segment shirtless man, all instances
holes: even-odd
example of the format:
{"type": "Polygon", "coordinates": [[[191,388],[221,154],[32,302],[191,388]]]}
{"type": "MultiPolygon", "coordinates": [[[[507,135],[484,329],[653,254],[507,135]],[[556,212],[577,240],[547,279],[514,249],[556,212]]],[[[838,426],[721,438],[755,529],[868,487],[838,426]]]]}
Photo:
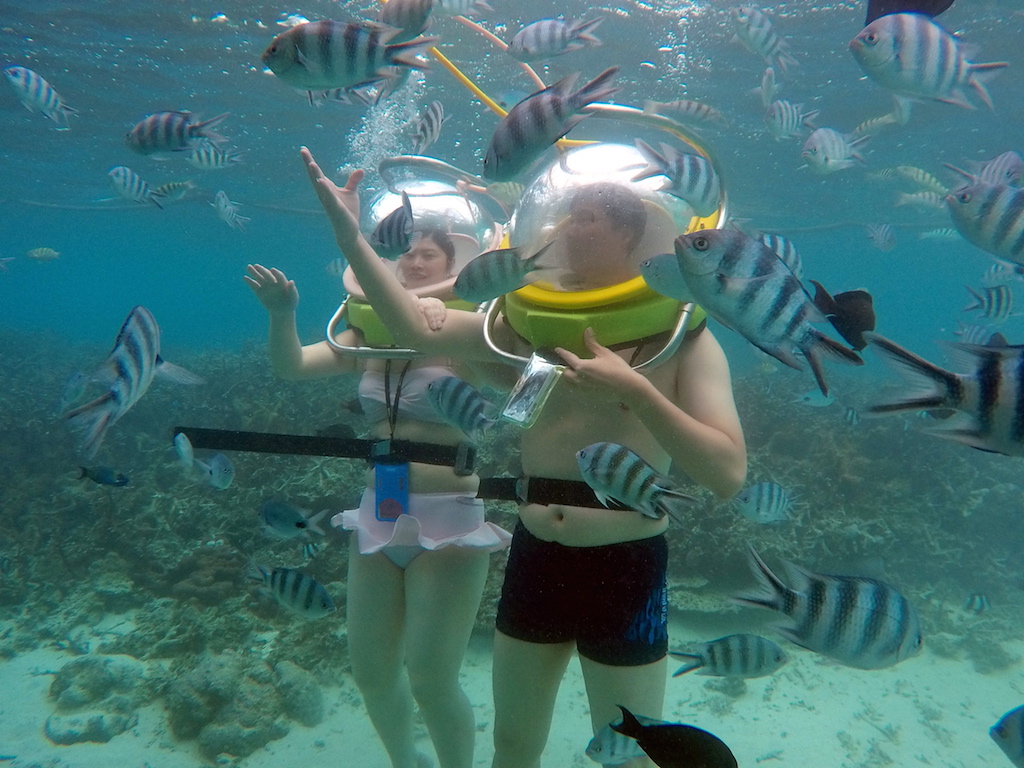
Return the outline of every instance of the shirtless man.
{"type": "MultiPolygon", "coordinates": [[[[595,732],[620,715],[617,704],[652,718],[661,716],[666,680],[667,641],[665,579],[667,556],[664,534],[669,522],[597,507],[522,504],[506,575],[494,647],[495,749],[493,768],[537,768],[548,736],[559,684],[574,650],[579,652],[595,732]]],[[[713,334],[705,330],[683,344],[671,360],[643,376],[632,369],[626,358],[599,344],[589,330],[584,337],[590,359],[559,349],[568,367],[535,425],[521,434],[522,468],[526,476],[579,480],[575,452],[593,442],[610,441],[626,445],[663,473],[673,465],[723,499],[742,488],[746,472],[745,445],[733,399],[727,361],[713,334]]],[[[367,297],[399,345],[484,363],[501,361],[482,339],[483,315],[449,310],[441,330],[431,330],[415,303],[359,232],[358,169],[341,188],[328,180],[305,147],[302,156],[314,188],[331,222],[339,248],[347,257],[367,297]]],[[[639,237],[594,199],[574,206],[560,235],[566,238],[570,267],[574,252],[587,255],[587,273],[579,276],[582,287],[611,284],[636,276],[629,254],[639,237]]],[[[507,345],[515,344],[511,330],[500,326],[495,331],[507,345]]],[[[640,759],[631,765],[652,765],[640,759]]]]}

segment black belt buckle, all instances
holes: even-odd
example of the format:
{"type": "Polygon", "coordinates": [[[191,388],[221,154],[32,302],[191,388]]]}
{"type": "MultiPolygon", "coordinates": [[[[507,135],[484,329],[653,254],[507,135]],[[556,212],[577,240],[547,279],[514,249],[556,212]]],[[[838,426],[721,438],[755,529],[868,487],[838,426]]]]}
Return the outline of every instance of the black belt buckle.
{"type": "Polygon", "coordinates": [[[476,449],[472,444],[462,440],[456,447],[456,454],[453,467],[453,471],[456,476],[464,476],[473,475],[475,468],[475,461],[476,449]]]}
{"type": "Polygon", "coordinates": [[[369,461],[374,462],[392,457],[392,439],[383,439],[374,442],[370,449],[369,456],[369,461]]]}

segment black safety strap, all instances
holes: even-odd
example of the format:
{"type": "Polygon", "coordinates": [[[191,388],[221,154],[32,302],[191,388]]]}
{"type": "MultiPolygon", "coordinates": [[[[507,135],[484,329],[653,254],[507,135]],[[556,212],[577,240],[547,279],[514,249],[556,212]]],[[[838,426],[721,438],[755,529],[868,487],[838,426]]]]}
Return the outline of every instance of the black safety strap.
{"type": "Polygon", "coordinates": [[[384,440],[315,436],[214,429],[176,425],[173,429],[172,436],[182,432],[195,448],[242,451],[247,452],[323,456],[360,459],[375,461],[387,460],[453,467],[457,475],[473,475],[476,453],[475,447],[465,441],[455,446],[399,440],[384,440]]]}
{"type": "MultiPolygon", "coordinates": [[[[606,508],[589,485],[583,481],[536,477],[494,477],[481,478],[477,494],[477,498],[499,500],[506,500],[547,505],[554,504],[595,508],[606,508]]],[[[610,499],[608,509],[630,509],[610,499]]]]}

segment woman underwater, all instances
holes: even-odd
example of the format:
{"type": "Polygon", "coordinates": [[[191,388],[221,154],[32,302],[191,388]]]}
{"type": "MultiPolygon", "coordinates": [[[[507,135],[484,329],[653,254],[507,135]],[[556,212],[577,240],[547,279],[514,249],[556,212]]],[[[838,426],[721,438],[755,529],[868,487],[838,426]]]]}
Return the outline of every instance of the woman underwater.
{"type": "MultiPolygon", "coordinates": [[[[508,546],[510,534],[484,520],[483,502],[475,497],[479,477],[456,474],[452,467],[408,463],[408,509],[379,508],[375,501],[375,469],[370,468],[360,508],[342,513],[331,522],[352,531],[347,586],[347,635],[352,673],[373,724],[395,768],[423,768],[433,763],[414,746],[413,701],[418,704],[442,768],[471,768],[476,727],[471,705],[459,684],[459,672],[481,600],[491,553],[508,546]]],[[[441,358],[407,360],[359,359],[336,352],[326,341],[302,346],[296,331],[297,287],[279,270],[249,264],[245,280],[269,314],[269,355],[275,374],[290,380],[360,372],[359,399],[373,421],[376,437],[453,446],[466,438],[436,415],[426,397],[427,384],[440,377],[459,374],[452,360],[441,358]]],[[[454,245],[442,230],[428,229],[414,235],[411,249],[399,257],[398,276],[409,291],[438,284],[450,277],[454,262],[454,245]]],[[[444,304],[429,297],[415,300],[428,323],[437,323],[444,304]]],[[[335,337],[340,345],[358,347],[364,345],[359,330],[349,329],[335,337]]]]}

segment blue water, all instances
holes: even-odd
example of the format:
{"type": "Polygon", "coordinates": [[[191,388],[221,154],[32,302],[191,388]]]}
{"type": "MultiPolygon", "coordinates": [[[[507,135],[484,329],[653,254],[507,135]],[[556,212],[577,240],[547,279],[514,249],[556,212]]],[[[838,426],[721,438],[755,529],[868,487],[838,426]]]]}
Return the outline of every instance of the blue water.
{"type": "MultiPolygon", "coordinates": [[[[87,358],[79,348],[65,367],[63,345],[107,348],[133,305],[144,304],[159,320],[166,358],[236,352],[266,338],[266,315],[241,279],[249,262],[282,268],[300,287],[299,334],[306,344],[317,340],[342,295],[341,282],[324,271],[338,253],[297,155],[305,144],[334,178],[411,148],[406,126],[422,105],[440,98],[451,117],[430,153],[477,174],[496,119],[440,67],[413,79],[388,103],[369,109],[330,104],[318,108],[264,71],[259,59],[285,14],[300,12],[310,19],[368,15],[373,3],[308,2],[299,8],[259,2],[82,2],[0,3],[0,63],[26,66],[44,75],[78,113],[64,132],[22,107],[6,84],[0,87],[0,257],[15,257],[0,274],[0,328],[8,339],[46,339],[47,378],[27,420],[10,410],[3,424],[38,439],[67,375],[87,358]],[[124,143],[124,134],[147,113],[186,108],[204,118],[230,113],[219,129],[244,155],[244,163],[223,170],[199,171],[178,158],[162,161],[133,154],[124,143]],[[154,184],[192,178],[200,189],[163,210],[116,199],[105,172],[124,163],[154,184]],[[244,233],[229,228],[208,204],[222,188],[250,219],[244,233]],[[35,264],[24,253],[40,246],[58,250],[60,260],[35,264]]],[[[628,2],[606,6],[494,0],[485,25],[504,39],[537,17],[603,15],[601,48],[572,53],[537,68],[547,83],[577,70],[590,78],[611,63],[621,66],[617,104],[685,98],[705,101],[726,115],[728,127],[704,129],[702,139],[717,160],[733,215],[794,240],[803,258],[805,273],[835,292],[864,287],[874,295],[879,331],[932,360],[942,359],[935,340],[951,340],[969,293],[992,260],[965,240],[918,240],[919,232],[953,225],[945,212],[893,207],[897,190],[914,191],[911,182],[876,182],[866,174],[898,165],[918,166],[953,184],[942,163],[960,165],[1023,147],[1024,15],[1019,0],[960,0],[940,20],[978,48],[973,60],[1011,63],[988,87],[996,109],[967,110],[935,102],[916,103],[909,124],[884,129],[866,146],[865,166],[822,177],[801,168],[800,141],[775,142],[765,129],[759,99],[751,94],[766,64],[732,41],[728,2],[628,2]],[[878,221],[892,224],[899,242],[894,252],[880,253],[866,240],[864,227],[878,221]]],[[[836,486],[882,518],[891,495],[936,493],[921,520],[938,521],[972,553],[966,573],[1018,564],[1020,494],[1018,460],[987,456],[910,431],[897,420],[846,443],[840,414],[789,406],[790,397],[813,387],[812,377],[783,371],[771,386],[749,378],[737,390],[753,458],[751,480],[797,478],[806,498],[828,499],[822,514],[842,505],[836,486]],[[860,465],[883,451],[895,478],[860,465]],[[789,429],[795,436],[781,447],[772,442],[789,429]],[[970,522],[960,511],[979,497],[970,522]]],[[[891,109],[890,94],[864,77],[845,46],[863,25],[862,2],[764,4],[800,65],[782,84],[780,97],[822,112],[816,124],[845,132],[891,109]]],[[[471,31],[444,17],[433,26],[442,50],[488,93],[531,87],[512,62],[471,31]]],[[[56,459],[74,464],[70,443],[56,424],[46,453],[18,453],[24,464],[7,467],[7,510],[32,508],[13,484],[24,477],[36,502],[49,491],[39,466],[56,459]]],[[[162,386],[116,429],[157,435],[156,416],[208,417],[191,397],[162,386]]],[[[881,366],[869,356],[868,367],[830,372],[843,387],[839,403],[861,408],[883,378],[881,366]]],[[[755,376],[761,357],[743,339],[713,324],[738,378],[755,376]]],[[[633,142],[632,128],[588,119],[571,137],[633,142]]],[[[267,376],[266,401],[300,403],[321,395],[316,386],[276,386],[267,376]]],[[[298,417],[288,424],[275,413],[260,424],[301,432],[320,425],[298,417]]],[[[1024,322],[1017,316],[1000,327],[1012,343],[1024,343],[1024,322]]],[[[996,585],[1019,601],[1019,567],[996,585]]],[[[12,372],[29,341],[0,350],[12,372]]],[[[190,529],[179,540],[188,548],[212,534],[190,529]]],[[[4,389],[24,399],[27,380],[11,380],[4,389]]],[[[998,766],[1002,757],[987,743],[977,750],[998,766]]],[[[173,497],[175,485],[164,477],[155,487],[173,497]]],[[[989,715],[983,713],[976,727],[983,740],[989,715]]],[[[873,545],[859,548],[866,559],[879,554],[873,545]]],[[[290,464],[269,477],[283,482],[290,464]]]]}

